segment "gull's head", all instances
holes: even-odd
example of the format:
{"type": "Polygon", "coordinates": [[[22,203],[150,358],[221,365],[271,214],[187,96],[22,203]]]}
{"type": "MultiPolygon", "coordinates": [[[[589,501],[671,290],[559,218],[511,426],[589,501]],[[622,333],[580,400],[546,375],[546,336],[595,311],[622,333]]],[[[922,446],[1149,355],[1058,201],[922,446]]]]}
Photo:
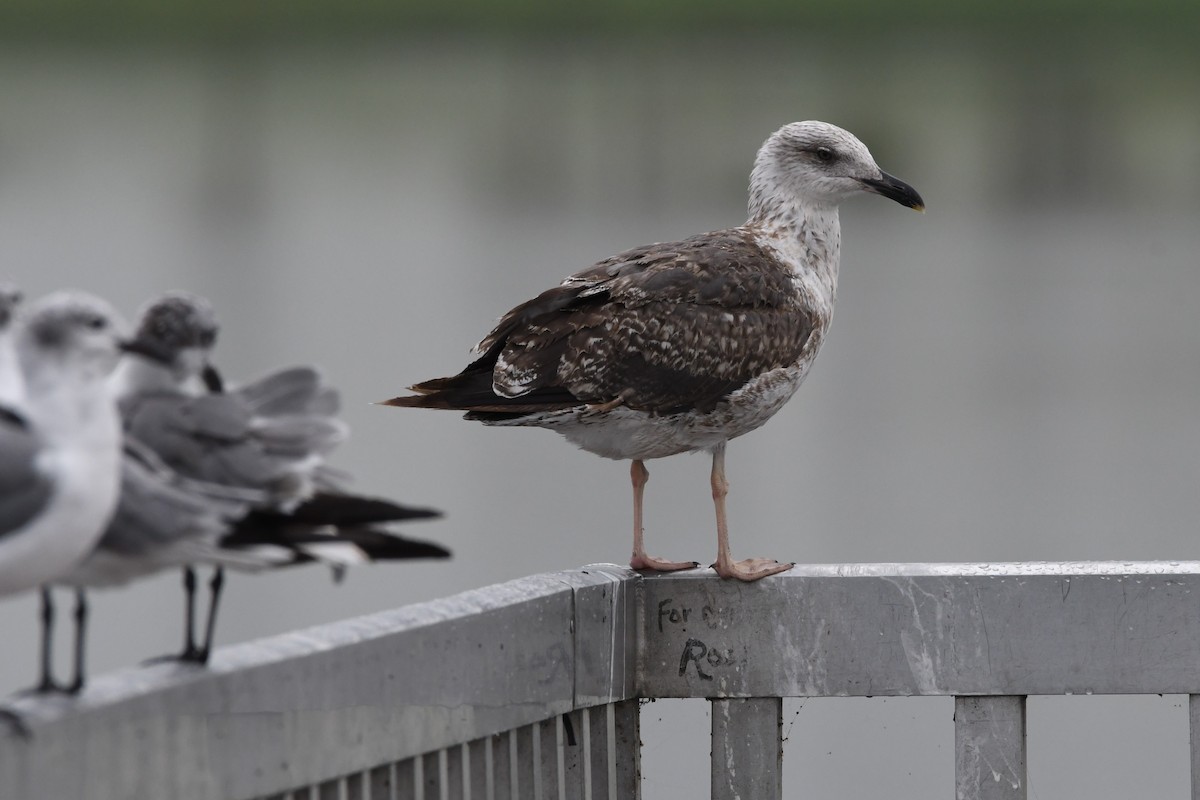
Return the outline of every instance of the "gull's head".
{"type": "Polygon", "coordinates": [[[198,375],[205,366],[216,339],[219,328],[215,313],[210,303],[204,298],[184,292],[170,292],[148,304],[141,313],[136,333],[129,347],[130,351],[170,369],[182,378],[198,375]]]}
{"type": "Polygon", "coordinates": [[[5,283],[0,283],[0,331],[7,330],[14,317],[16,310],[22,299],[22,292],[13,285],[5,283]]]}
{"type": "Polygon", "coordinates": [[[83,380],[102,379],[110,373],[117,362],[123,347],[124,321],[108,303],[99,298],[82,292],[66,291],[50,294],[32,303],[20,322],[17,345],[23,371],[28,379],[48,373],[59,377],[69,374],[83,380]]]}
{"type": "Polygon", "coordinates": [[[914,188],[881,170],[865,145],[847,130],[817,120],[789,123],[771,135],[759,149],[751,179],[751,210],[754,217],[770,211],[771,207],[790,200],[802,206],[835,207],[848,196],[862,192],[876,193],[916,210],[924,210],[923,200],[914,188]]]}

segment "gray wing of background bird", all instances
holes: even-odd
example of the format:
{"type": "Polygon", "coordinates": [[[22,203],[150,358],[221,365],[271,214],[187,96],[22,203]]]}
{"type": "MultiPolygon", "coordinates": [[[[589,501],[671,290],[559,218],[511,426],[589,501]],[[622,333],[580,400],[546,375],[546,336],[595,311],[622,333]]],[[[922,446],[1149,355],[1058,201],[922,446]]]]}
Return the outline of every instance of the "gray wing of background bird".
{"type": "Polygon", "coordinates": [[[336,389],[325,384],[319,373],[314,368],[301,366],[279,370],[255,381],[234,388],[227,393],[243,398],[259,415],[268,416],[291,414],[311,414],[331,417],[337,414],[340,408],[340,398],[336,389]]]}
{"type": "MultiPolygon", "coordinates": [[[[222,561],[219,542],[248,511],[266,500],[263,492],[210,484],[180,476],[140,443],[127,439],[121,469],[121,495],[114,515],[96,549],[63,583],[77,585],[99,586],[116,584],[169,567],[178,566],[194,561],[222,561]]],[[[259,553],[233,554],[232,561],[249,560],[260,566],[287,559],[290,555],[281,550],[272,557],[265,549],[259,553]]]]}
{"type": "Polygon", "coordinates": [[[323,456],[347,437],[347,425],[329,414],[336,409],[336,394],[320,383],[319,376],[309,368],[283,370],[228,393],[191,396],[175,393],[147,393],[128,398],[121,404],[127,432],[158,454],[167,465],[185,475],[205,481],[268,490],[279,500],[292,500],[308,494],[323,456]]]}
{"type": "Polygon", "coordinates": [[[0,408],[0,538],[23,527],[43,510],[51,499],[54,487],[52,478],[37,466],[37,456],[42,448],[41,438],[20,415],[11,410],[0,408]]]}

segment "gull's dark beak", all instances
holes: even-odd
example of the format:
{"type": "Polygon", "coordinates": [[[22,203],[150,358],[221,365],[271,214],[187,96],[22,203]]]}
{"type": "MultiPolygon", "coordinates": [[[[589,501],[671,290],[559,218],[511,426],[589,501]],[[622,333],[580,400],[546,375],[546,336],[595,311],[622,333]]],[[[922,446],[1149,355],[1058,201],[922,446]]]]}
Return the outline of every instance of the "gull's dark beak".
{"type": "Polygon", "coordinates": [[[201,375],[204,384],[209,393],[218,394],[224,393],[224,381],[219,371],[210,364],[206,364],[203,369],[201,375]]]}
{"type": "Polygon", "coordinates": [[[161,348],[150,342],[136,338],[120,340],[118,347],[122,352],[138,355],[160,364],[169,365],[171,361],[170,355],[161,348]]]}
{"type": "Polygon", "coordinates": [[[922,198],[914,188],[906,183],[882,171],[879,179],[859,179],[867,191],[878,194],[918,211],[924,211],[925,207],[922,198]]]}

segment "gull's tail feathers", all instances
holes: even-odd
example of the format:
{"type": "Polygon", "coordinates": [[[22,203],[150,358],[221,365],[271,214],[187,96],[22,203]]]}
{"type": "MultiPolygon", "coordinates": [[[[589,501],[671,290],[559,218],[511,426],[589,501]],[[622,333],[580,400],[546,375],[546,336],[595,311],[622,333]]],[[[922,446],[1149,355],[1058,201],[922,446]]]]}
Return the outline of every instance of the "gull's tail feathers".
{"type": "Polygon", "coordinates": [[[379,404],[389,406],[468,411],[471,418],[488,419],[491,414],[515,416],[579,407],[583,403],[566,389],[555,387],[539,388],[516,397],[505,397],[494,392],[490,371],[476,371],[469,369],[458,375],[430,380],[408,387],[416,394],[391,398],[379,404]]]}

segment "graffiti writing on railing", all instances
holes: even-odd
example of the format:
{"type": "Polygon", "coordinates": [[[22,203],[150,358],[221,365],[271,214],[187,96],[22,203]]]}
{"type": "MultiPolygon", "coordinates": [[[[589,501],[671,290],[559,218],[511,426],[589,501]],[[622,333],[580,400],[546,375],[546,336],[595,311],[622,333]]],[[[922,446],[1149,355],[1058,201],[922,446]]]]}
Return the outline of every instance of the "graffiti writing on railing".
{"type": "MultiPolygon", "coordinates": [[[[697,609],[677,603],[672,597],[659,602],[657,608],[657,628],[659,633],[689,632],[689,626],[700,631],[701,636],[705,629],[714,631],[731,627],[734,621],[734,611],[730,608],[705,604],[697,609]]],[[[738,661],[732,649],[713,646],[699,638],[689,636],[683,646],[679,663],[678,675],[682,678],[691,668],[699,678],[706,681],[714,680],[714,674],[722,668],[738,666],[738,661]]]]}
{"type": "Polygon", "coordinates": [[[739,664],[732,649],[711,647],[704,642],[690,637],[684,646],[680,661],[678,675],[682,678],[687,672],[689,665],[694,665],[697,676],[703,680],[710,681],[714,679],[713,671],[725,667],[735,667],[739,664]]]}
{"type": "Polygon", "coordinates": [[[730,627],[733,621],[733,610],[709,605],[702,606],[698,617],[694,615],[692,608],[685,606],[676,606],[673,598],[668,598],[659,602],[657,626],[660,633],[665,632],[666,626],[673,625],[681,626],[682,630],[687,630],[687,623],[694,621],[702,622],[707,628],[713,630],[730,627]]]}

